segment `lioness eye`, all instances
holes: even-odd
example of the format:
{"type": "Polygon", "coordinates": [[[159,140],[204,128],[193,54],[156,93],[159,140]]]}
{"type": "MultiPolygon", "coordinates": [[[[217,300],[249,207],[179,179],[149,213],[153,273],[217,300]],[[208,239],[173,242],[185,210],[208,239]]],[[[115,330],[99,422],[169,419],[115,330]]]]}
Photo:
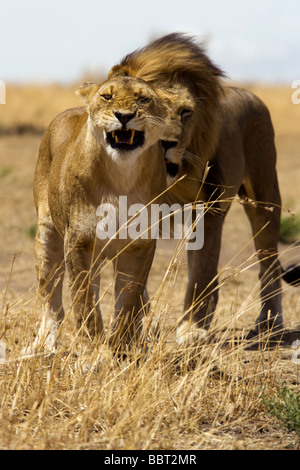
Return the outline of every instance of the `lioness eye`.
{"type": "Polygon", "coordinates": [[[105,99],[107,101],[108,101],[112,99],[112,95],[108,94],[102,94],[101,97],[105,99]]]}
{"type": "Polygon", "coordinates": [[[181,112],[181,119],[183,119],[192,115],[193,111],[190,109],[183,109],[181,112]]]}
{"type": "Polygon", "coordinates": [[[140,96],[138,99],[139,102],[145,104],[143,103],[147,103],[150,102],[150,98],[149,98],[145,96],[140,96]]]}

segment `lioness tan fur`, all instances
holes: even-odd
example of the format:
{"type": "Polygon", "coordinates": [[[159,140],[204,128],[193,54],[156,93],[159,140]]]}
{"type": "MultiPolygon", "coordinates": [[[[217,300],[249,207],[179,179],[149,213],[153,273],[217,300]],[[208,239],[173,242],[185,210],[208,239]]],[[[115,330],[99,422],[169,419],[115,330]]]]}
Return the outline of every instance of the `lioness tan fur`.
{"type": "Polygon", "coordinates": [[[153,88],[138,78],[118,77],[107,80],[100,85],[88,84],[79,89],[79,94],[86,100],[87,106],[67,110],[55,118],[47,130],[41,142],[34,182],[34,197],[38,218],[35,254],[39,291],[43,306],[43,320],[33,347],[44,346],[48,352],[55,348],[58,327],[64,316],[62,304],[62,282],[65,268],[68,274],[72,298],[72,307],[79,322],[85,322],[91,334],[104,332],[99,303],[99,263],[106,257],[114,260],[116,308],[112,329],[112,337],[119,335],[115,342],[117,344],[122,334],[132,339],[140,328],[141,320],[142,299],[155,248],[155,240],[139,238],[133,241],[118,238],[107,240],[97,238],[96,232],[99,221],[99,205],[107,203],[113,205],[118,215],[118,197],[127,195],[127,206],[137,202],[146,205],[155,198],[160,203],[166,180],[162,146],[157,142],[163,135],[166,112],[153,88]]]}
{"type": "Polygon", "coordinates": [[[149,45],[128,55],[110,71],[110,76],[130,75],[142,78],[156,86],[168,90],[168,122],[173,125],[166,129],[162,144],[165,150],[166,165],[169,184],[184,174],[185,178],[167,192],[171,202],[187,203],[199,199],[205,202],[216,201],[205,214],[204,225],[204,248],[197,251],[188,251],[189,276],[184,305],[185,314],[177,331],[179,341],[202,337],[209,326],[218,301],[217,273],[223,223],[233,198],[238,194],[244,201],[243,206],[251,224],[256,248],[260,263],[261,297],[262,305],[256,323],[257,331],[267,328],[283,328],[280,280],[282,269],[278,260],[278,241],[280,222],[281,203],[276,170],[276,151],[274,143],[274,133],[268,109],[255,95],[242,89],[225,86],[221,80],[223,73],[209,59],[202,48],[193,39],[181,34],[171,34],[155,41],[149,45]],[[205,167],[208,162],[210,167],[206,181],[202,181],[205,167]]]}

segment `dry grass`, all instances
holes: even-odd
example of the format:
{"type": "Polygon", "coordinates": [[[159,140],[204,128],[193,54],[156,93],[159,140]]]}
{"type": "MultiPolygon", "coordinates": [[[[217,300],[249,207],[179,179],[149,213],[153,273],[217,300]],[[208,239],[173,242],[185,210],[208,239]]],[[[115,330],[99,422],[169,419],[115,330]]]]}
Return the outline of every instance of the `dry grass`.
{"type": "MultiPolygon", "coordinates": [[[[203,345],[197,350],[179,350],[173,342],[174,327],[181,314],[187,274],[185,256],[174,256],[174,243],[159,243],[149,281],[149,289],[152,301],[150,319],[160,323],[161,335],[150,340],[148,357],[140,359],[138,347],[127,360],[120,361],[113,357],[108,348],[76,331],[72,318],[67,313],[57,353],[52,357],[37,356],[27,359],[21,358],[21,349],[32,341],[39,325],[40,309],[36,301],[33,250],[33,241],[30,230],[36,221],[31,192],[34,168],[40,137],[32,135],[0,137],[0,184],[1,188],[0,259],[0,339],[6,346],[6,362],[0,365],[0,449],[190,449],[268,449],[299,448],[299,437],[280,428],[263,405],[262,396],[273,396],[285,380],[293,390],[299,390],[300,366],[292,361],[292,350],[289,345],[272,347],[268,343],[257,350],[245,350],[243,343],[235,342],[234,338],[247,332],[252,325],[259,309],[257,274],[250,231],[240,204],[234,204],[225,225],[220,267],[221,273],[220,301],[213,325],[216,341],[203,345]]],[[[295,119],[299,122],[300,106],[290,105],[290,89],[269,89],[256,86],[256,91],[269,105],[277,134],[279,179],[286,213],[299,210],[299,192],[300,170],[299,161],[300,135],[295,119]]],[[[0,107],[0,126],[5,127],[23,123],[44,126],[60,110],[78,103],[72,88],[48,87],[8,88],[7,105],[0,107]]],[[[299,288],[284,287],[284,312],[288,328],[295,328],[300,325],[299,288]]],[[[103,309],[105,324],[108,325],[112,309],[111,269],[103,272],[103,309]]],[[[283,265],[289,264],[293,260],[299,261],[299,247],[281,246],[283,265]]],[[[69,296],[65,291],[65,304],[70,307],[69,296]]]]}

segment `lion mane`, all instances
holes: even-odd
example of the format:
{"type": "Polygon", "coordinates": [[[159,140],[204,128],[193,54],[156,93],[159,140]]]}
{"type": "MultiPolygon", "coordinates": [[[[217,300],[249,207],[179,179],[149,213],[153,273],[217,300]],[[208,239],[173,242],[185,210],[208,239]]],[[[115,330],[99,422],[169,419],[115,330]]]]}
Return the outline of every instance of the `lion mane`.
{"type": "Polygon", "coordinates": [[[208,161],[215,151],[218,141],[219,130],[218,121],[218,103],[223,87],[221,78],[225,76],[224,72],[212,62],[207,55],[203,46],[197,44],[194,38],[180,33],[172,33],[154,41],[145,47],[137,50],[125,56],[118,65],[114,66],[109,73],[109,77],[120,75],[136,76],[150,83],[167,88],[181,87],[187,87],[196,101],[196,128],[187,149],[192,154],[198,155],[201,148],[201,161],[208,161]]]}

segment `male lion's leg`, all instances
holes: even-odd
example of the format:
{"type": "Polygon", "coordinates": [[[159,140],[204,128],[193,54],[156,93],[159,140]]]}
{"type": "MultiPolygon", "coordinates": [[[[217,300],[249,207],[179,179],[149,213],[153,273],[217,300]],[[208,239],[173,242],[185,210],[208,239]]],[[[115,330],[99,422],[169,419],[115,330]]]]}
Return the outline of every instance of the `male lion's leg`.
{"type": "MultiPolygon", "coordinates": [[[[245,202],[244,207],[251,223],[255,245],[260,263],[260,271],[259,276],[261,283],[261,300],[262,304],[260,313],[256,321],[256,327],[257,331],[268,329],[283,329],[283,320],[281,302],[282,295],[281,292],[281,267],[278,258],[278,241],[280,226],[280,196],[276,180],[273,185],[275,194],[265,205],[261,203],[245,202]]],[[[256,201],[269,200],[265,198],[262,199],[257,198],[256,201]]]]}
{"type": "Polygon", "coordinates": [[[145,314],[149,308],[148,295],[146,289],[146,284],[153,259],[155,251],[155,242],[151,242],[148,246],[133,249],[127,252],[126,251],[119,255],[115,263],[116,276],[115,283],[115,297],[116,301],[114,317],[112,323],[111,330],[110,343],[115,350],[121,349],[135,340],[139,338],[142,330],[142,321],[145,314]]]}
{"type": "Polygon", "coordinates": [[[94,244],[79,240],[76,234],[67,233],[64,246],[66,266],[68,275],[72,301],[72,308],[79,327],[83,325],[87,327],[89,332],[92,336],[103,333],[103,325],[99,302],[100,277],[98,260],[94,244]]]}
{"type": "Polygon", "coordinates": [[[177,341],[180,343],[190,342],[205,337],[218,301],[218,281],[217,277],[222,231],[224,216],[214,214],[207,212],[204,217],[204,244],[201,250],[188,251],[188,259],[189,279],[185,297],[184,306],[185,314],[180,323],[177,329],[177,341]]]}
{"type": "Polygon", "coordinates": [[[57,232],[54,226],[50,215],[48,211],[39,211],[35,247],[36,272],[38,281],[38,293],[42,303],[42,309],[43,315],[41,324],[37,335],[33,345],[33,349],[43,347],[46,353],[52,352],[55,348],[56,344],[58,327],[64,316],[64,312],[62,304],[62,289],[64,270],[63,245],[63,240],[57,232]]]}
{"type": "Polygon", "coordinates": [[[246,194],[251,200],[245,200],[244,207],[251,223],[256,248],[260,263],[261,298],[262,304],[261,311],[256,321],[256,327],[257,331],[274,328],[283,329],[283,322],[281,302],[281,270],[277,255],[280,226],[281,201],[276,170],[276,150],[274,142],[274,133],[269,114],[260,103],[257,118],[249,128],[249,134],[245,140],[244,150],[246,167],[245,172],[245,181],[239,192],[242,196],[246,194]]]}

